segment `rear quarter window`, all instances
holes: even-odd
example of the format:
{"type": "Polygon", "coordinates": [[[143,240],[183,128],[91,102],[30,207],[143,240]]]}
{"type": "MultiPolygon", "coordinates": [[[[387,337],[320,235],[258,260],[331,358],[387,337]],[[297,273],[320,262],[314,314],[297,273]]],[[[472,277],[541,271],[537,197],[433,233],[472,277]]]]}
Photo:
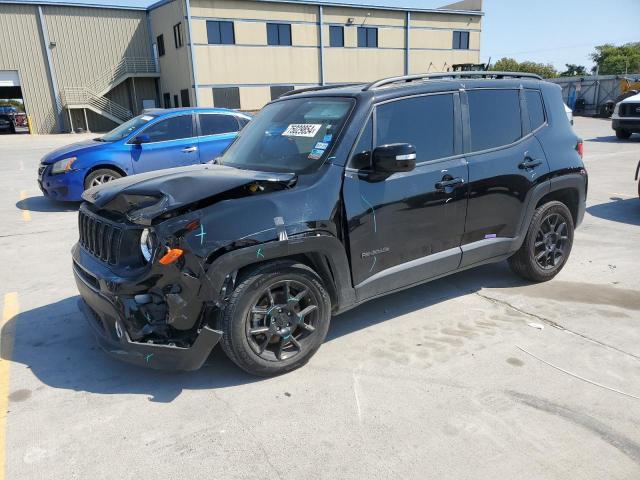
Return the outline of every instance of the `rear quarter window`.
{"type": "Polygon", "coordinates": [[[467,92],[469,107],[471,138],[471,151],[479,151],[509,145],[522,137],[521,114],[518,90],[497,90],[487,89],[485,90],[471,90],[467,92]]]}
{"type": "Polygon", "coordinates": [[[526,101],[531,130],[535,130],[545,123],[545,114],[541,95],[539,91],[535,90],[525,90],[525,99],[526,101]]]}

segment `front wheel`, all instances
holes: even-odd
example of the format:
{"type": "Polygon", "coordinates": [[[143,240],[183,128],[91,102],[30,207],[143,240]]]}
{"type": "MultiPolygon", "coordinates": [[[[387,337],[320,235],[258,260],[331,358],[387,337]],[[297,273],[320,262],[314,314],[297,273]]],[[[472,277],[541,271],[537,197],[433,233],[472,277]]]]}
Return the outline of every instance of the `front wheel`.
{"type": "Polygon", "coordinates": [[[567,261],[571,251],[574,233],[574,225],[572,215],[564,203],[553,201],[539,207],[534,214],[522,246],[508,261],[511,268],[516,274],[528,280],[536,282],[541,282],[549,280],[559,273],[567,261]]]}
{"type": "Polygon", "coordinates": [[[619,139],[629,139],[631,135],[631,132],[624,130],[615,130],[616,137],[619,139]]]}
{"type": "Polygon", "coordinates": [[[90,188],[101,185],[122,177],[120,173],[110,169],[99,169],[90,173],[86,178],[84,184],[84,189],[87,190],[90,188]]]}
{"type": "Polygon", "coordinates": [[[221,329],[223,333],[221,344],[224,351],[231,360],[248,373],[260,376],[278,375],[298,368],[303,365],[313,356],[325,339],[330,324],[331,308],[329,297],[318,275],[305,265],[282,261],[263,265],[248,273],[232,293],[221,319],[221,329]]]}

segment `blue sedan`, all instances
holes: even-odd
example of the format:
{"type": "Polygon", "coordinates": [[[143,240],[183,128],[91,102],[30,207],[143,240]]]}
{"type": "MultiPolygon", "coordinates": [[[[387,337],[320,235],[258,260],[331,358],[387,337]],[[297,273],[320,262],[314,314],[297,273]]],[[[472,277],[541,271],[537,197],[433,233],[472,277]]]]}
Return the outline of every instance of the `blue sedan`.
{"type": "Polygon", "coordinates": [[[147,111],[123,124],[101,137],[73,144],[53,151],[42,159],[38,173],[38,183],[45,196],[58,201],[79,201],[84,190],[124,176],[161,169],[209,162],[222,154],[235,138],[240,130],[250,121],[250,116],[232,110],[208,108],[184,108],[180,109],[160,109],[147,111]]]}

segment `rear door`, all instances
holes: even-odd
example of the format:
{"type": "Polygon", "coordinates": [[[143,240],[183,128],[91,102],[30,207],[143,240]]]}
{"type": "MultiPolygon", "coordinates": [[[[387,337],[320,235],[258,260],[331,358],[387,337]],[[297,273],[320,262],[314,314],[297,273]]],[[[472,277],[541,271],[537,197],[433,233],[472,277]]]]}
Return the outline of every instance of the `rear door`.
{"type": "Polygon", "coordinates": [[[477,89],[463,92],[463,104],[468,103],[467,129],[469,133],[465,147],[469,166],[469,196],[463,245],[462,267],[508,252],[513,238],[520,232],[524,212],[533,189],[538,183],[546,180],[549,169],[544,152],[534,133],[546,125],[539,91],[521,89],[477,89]],[[530,109],[533,121],[527,112],[527,97],[532,104],[530,109]]]}
{"type": "Polygon", "coordinates": [[[240,129],[240,125],[236,116],[232,114],[203,112],[197,114],[199,129],[199,137],[198,142],[200,163],[206,163],[213,160],[222,154],[235,138],[240,129]]]}
{"type": "Polygon", "coordinates": [[[198,163],[198,139],[195,132],[193,113],[185,113],[163,118],[147,127],[136,136],[147,135],[149,142],[137,145],[130,141],[132,163],[134,172],[139,173],[161,169],[188,165],[198,163]]]}
{"type": "Polygon", "coordinates": [[[366,298],[457,269],[461,257],[460,244],[463,235],[466,204],[467,165],[462,155],[461,129],[458,93],[447,92],[392,100],[378,105],[362,133],[350,165],[346,170],[343,192],[348,225],[350,253],[354,285],[360,285],[359,298],[366,298]],[[413,172],[395,173],[385,178],[378,177],[370,169],[370,153],[377,146],[395,143],[410,143],[416,148],[417,164],[413,172]]]}

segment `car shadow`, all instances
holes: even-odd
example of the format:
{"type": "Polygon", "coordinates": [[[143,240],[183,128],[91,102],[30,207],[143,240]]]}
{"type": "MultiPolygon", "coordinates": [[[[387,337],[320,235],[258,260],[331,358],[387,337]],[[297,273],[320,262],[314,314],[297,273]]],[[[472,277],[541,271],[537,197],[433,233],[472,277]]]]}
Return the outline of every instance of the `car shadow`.
{"type": "Polygon", "coordinates": [[[614,135],[609,136],[600,136],[592,138],[584,139],[585,142],[608,143],[636,143],[640,142],[640,135],[633,135],[628,139],[619,139],[614,135]]]}
{"type": "Polygon", "coordinates": [[[62,202],[53,200],[43,196],[34,196],[18,201],[16,204],[17,209],[26,210],[37,212],[56,212],[77,211],[81,203],[82,202],[62,202]]]}
{"type": "Polygon", "coordinates": [[[611,202],[604,203],[592,206],[587,208],[587,212],[595,217],[617,222],[640,226],[640,198],[630,198],[624,199],[617,197],[611,197],[611,202]]]}
{"type": "MultiPolygon", "coordinates": [[[[213,389],[236,386],[264,380],[245,373],[227,359],[220,346],[216,346],[204,366],[196,372],[163,372],[127,364],[111,358],[99,349],[88,325],[76,305],[78,297],[76,296],[18,314],[4,325],[1,333],[2,343],[0,350],[3,359],[23,364],[43,383],[54,388],[105,394],[145,394],[154,402],[172,402],[184,390],[213,389]]],[[[510,272],[504,262],[463,272],[371,301],[334,318],[326,341],[332,341],[410,312],[430,307],[444,301],[477,291],[485,287],[504,288],[520,286],[526,284],[510,272]]]]}

